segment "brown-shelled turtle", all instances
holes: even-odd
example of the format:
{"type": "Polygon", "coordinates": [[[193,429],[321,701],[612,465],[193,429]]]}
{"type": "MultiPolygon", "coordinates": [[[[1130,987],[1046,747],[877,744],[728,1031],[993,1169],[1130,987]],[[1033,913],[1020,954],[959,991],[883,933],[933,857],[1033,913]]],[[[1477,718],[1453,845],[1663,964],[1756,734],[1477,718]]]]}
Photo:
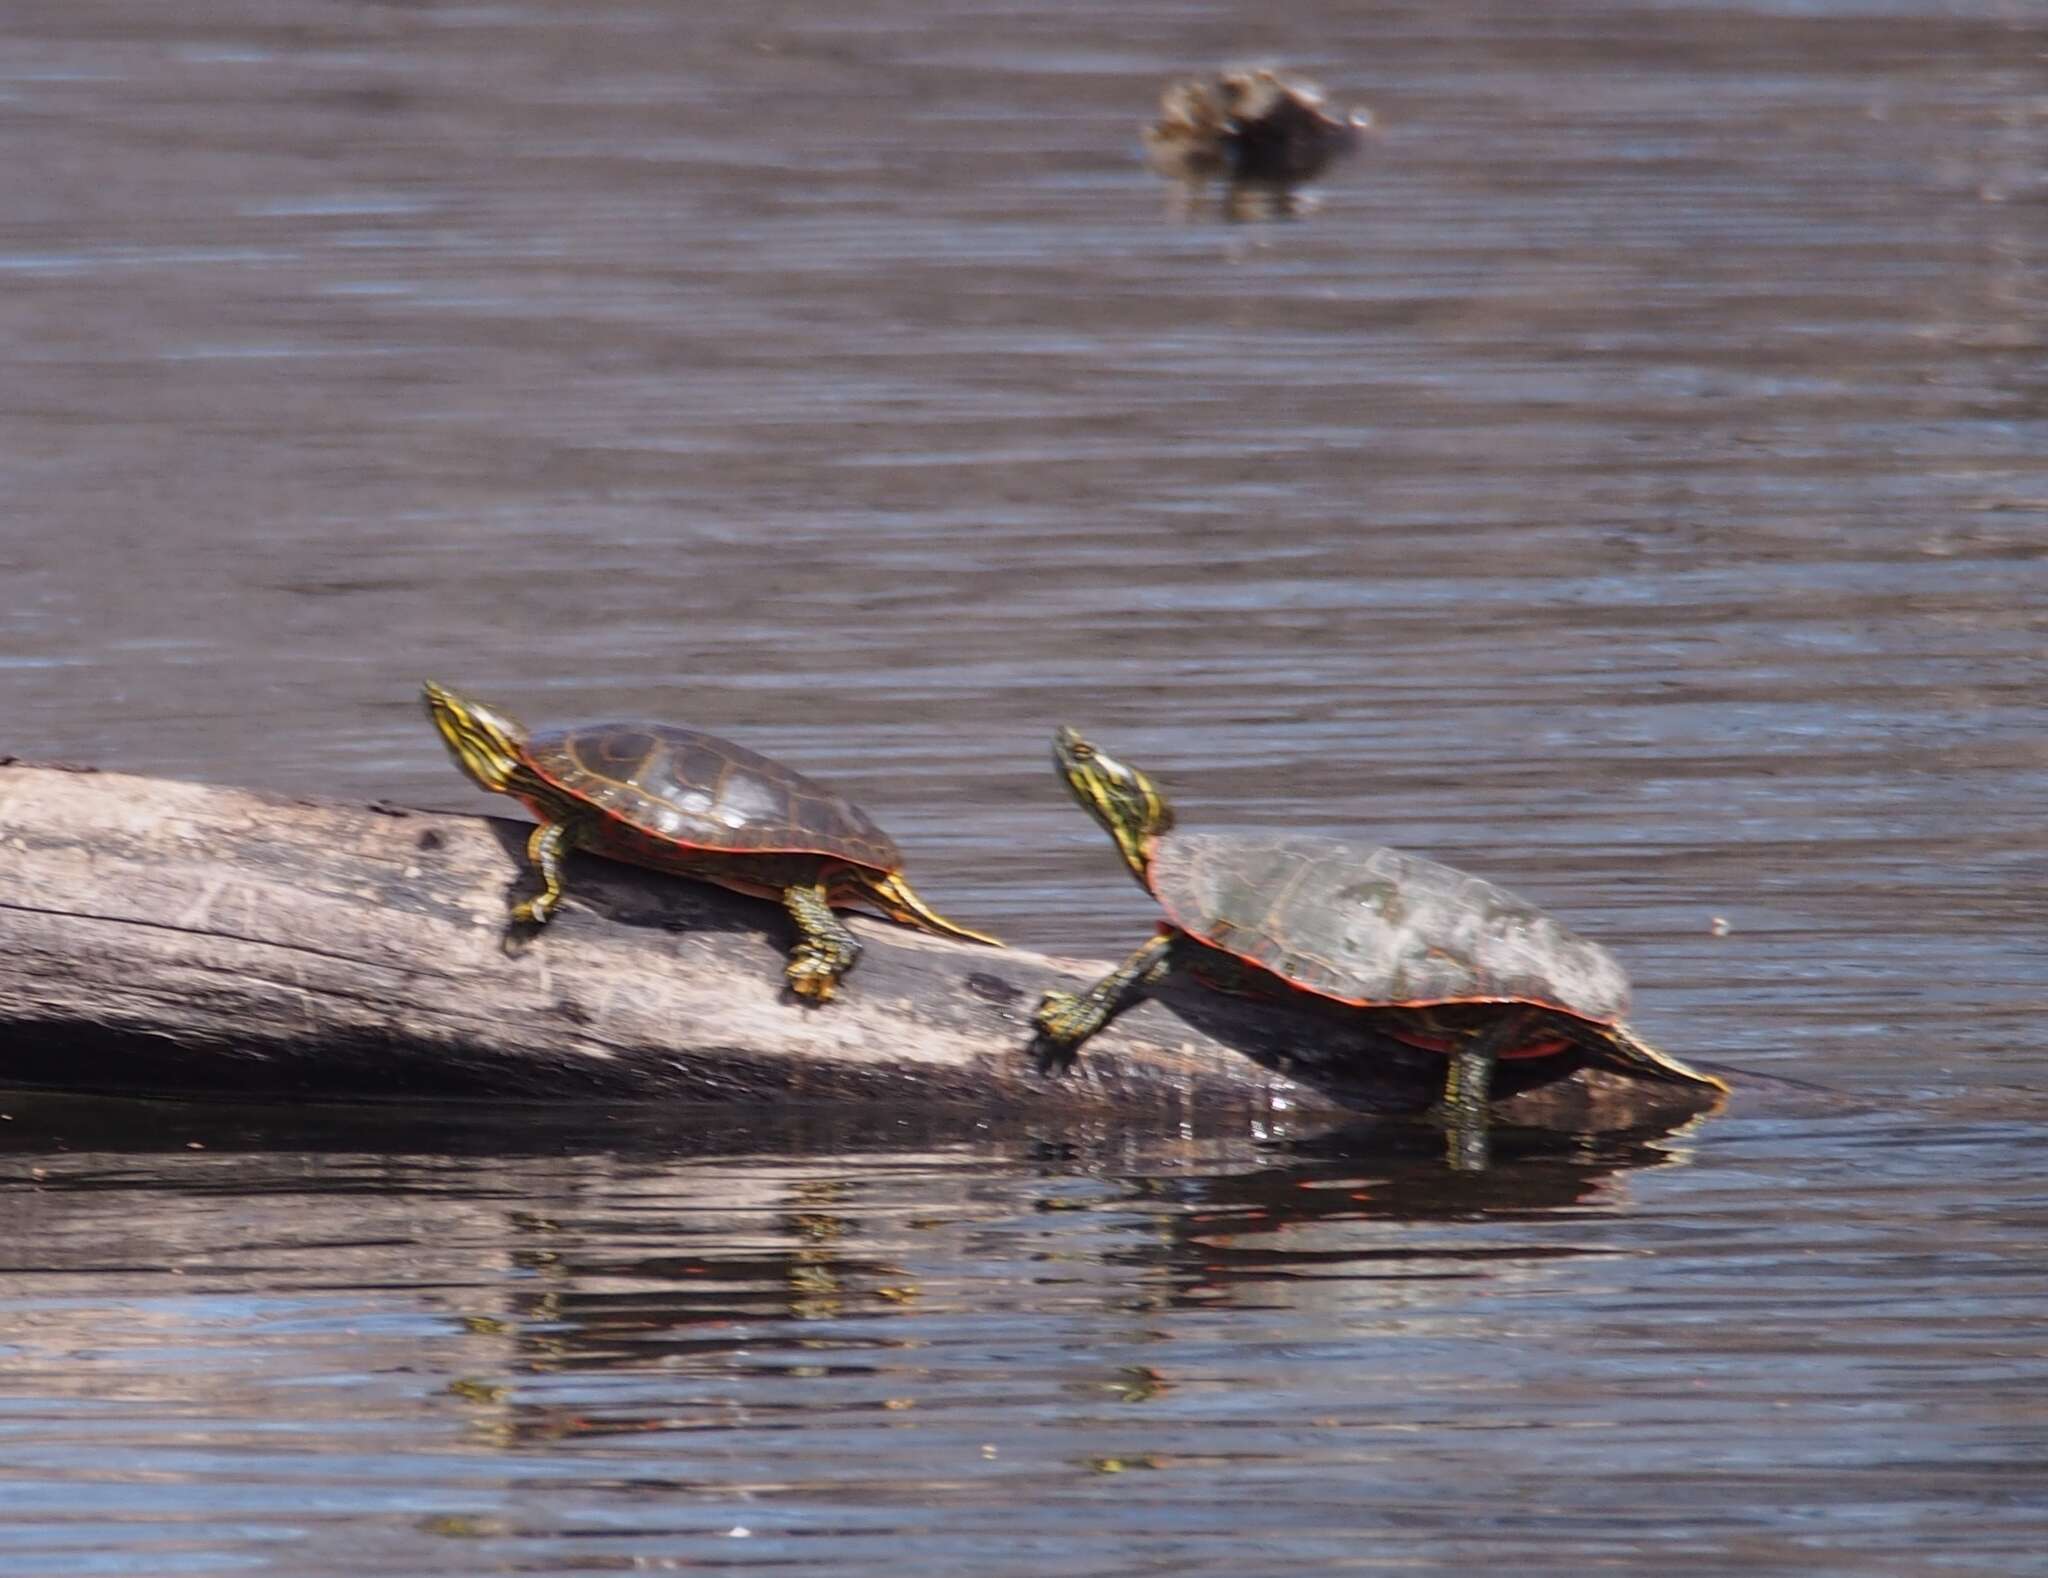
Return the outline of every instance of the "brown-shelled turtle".
{"type": "Polygon", "coordinates": [[[1726,1083],[1646,1044],[1622,1022],[1630,998],[1627,977],[1606,949],[1575,935],[1534,905],[1486,881],[1421,857],[1309,835],[1233,835],[1176,832],[1171,809],[1146,775],[1100,751],[1072,730],[1060,729],[1053,745],[1056,766],[1076,799],[1108,831],[1134,876],[1159,901],[1166,916],[1157,936],[1080,994],[1056,991],[1045,995],[1034,1020],[1045,1047],[1065,1057],[1171,970],[1182,969],[1225,991],[1292,990],[1370,1015],[1385,1038],[1450,1057],[1440,1110],[1456,1135],[1453,1156],[1483,1159],[1488,1093],[1497,1059],[1545,1057],[1577,1048],[1598,1062],[1645,1077],[1725,1091],[1726,1083]]]}
{"type": "Polygon", "coordinates": [[[575,849],[781,901],[798,926],[786,973],[791,990],[815,1003],[827,1001],[861,954],[861,944],[834,916],[834,908],[868,907],[895,921],[993,946],[1000,943],[937,915],[907,884],[898,847],[857,805],[778,762],[716,736],[676,725],[638,721],[601,723],[534,733],[505,714],[430,682],[423,687],[426,710],[457,763],[481,787],[522,800],[538,820],[526,853],[542,877],[542,892],[512,907],[514,922],[544,925],[562,900],[564,856],[575,849]]]}
{"type": "Polygon", "coordinates": [[[1313,179],[1334,161],[1357,150],[1372,122],[1366,113],[1332,114],[1315,85],[1263,68],[1226,70],[1210,78],[1191,78],[1171,84],[1162,95],[1159,118],[1144,128],[1142,138],[1148,162],[1161,174],[1192,183],[1212,179],[1285,186],[1313,179]]]}

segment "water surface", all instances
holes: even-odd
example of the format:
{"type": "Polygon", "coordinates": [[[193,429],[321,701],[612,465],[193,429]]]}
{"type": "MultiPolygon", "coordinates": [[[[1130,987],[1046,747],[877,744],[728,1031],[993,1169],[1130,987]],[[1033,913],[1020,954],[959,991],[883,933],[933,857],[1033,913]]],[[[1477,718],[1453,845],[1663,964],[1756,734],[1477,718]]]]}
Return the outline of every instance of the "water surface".
{"type": "Polygon", "coordinates": [[[1071,721],[1155,771],[1189,822],[1359,832],[1481,869],[1615,945],[1637,977],[1641,1025],[1676,1050],[1850,1090],[1863,1106],[1731,1114],[1683,1134],[1519,1141],[1471,1180],[1401,1133],[937,1131],[909,1116],[621,1114],[568,1127],[7,1101],[8,1272],[0,1290],[0,1569],[37,1574],[609,1572],[721,1567],[1007,1573],[1443,1570],[2009,1574],[2040,1563],[2048,1403],[2041,1275],[2048,534],[2048,25],[2020,0],[1358,6],[782,4],[733,12],[655,4],[19,0],[0,72],[0,476],[0,751],[286,789],[475,809],[411,699],[428,674],[540,720],[646,713],[732,734],[851,789],[898,835],[934,903],[1028,945],[1104,954],[1144,934],[1148,905],[1046,770],[1051,726],[1071,721]],[[1170,75],[1247,55],[1288,60],[1380,120],[1378,144],[1293,222],[1235,224],[1160,187],[1135,159],[1135,122],[1170,75]]]}

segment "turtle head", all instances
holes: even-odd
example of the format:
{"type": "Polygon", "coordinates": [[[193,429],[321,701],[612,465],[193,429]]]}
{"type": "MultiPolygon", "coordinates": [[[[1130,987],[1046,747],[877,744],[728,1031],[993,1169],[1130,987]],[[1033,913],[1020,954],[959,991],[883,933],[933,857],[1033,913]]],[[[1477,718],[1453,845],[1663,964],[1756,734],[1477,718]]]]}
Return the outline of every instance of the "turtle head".
{"type": "Polygon", "coordinates": [[[520,767],[520,753],[528,732],[515,718],[468,699],[431,681],[424,684],[422,697],[426,710],[455,760],[472,779],[487,790],[506,793],[520,767]]]}
{"type": "Polygon", "coordinates": [[[1153,842],[1173,826],[1173,812],[1150,781],[1141,771],[1104,753],[1070,728],[1062,727],[1056,732],[1053,753],[1057,768],[1077,801],[1110,833],[1131,870],[1142,884],[1147,880],[1153,842]]]}

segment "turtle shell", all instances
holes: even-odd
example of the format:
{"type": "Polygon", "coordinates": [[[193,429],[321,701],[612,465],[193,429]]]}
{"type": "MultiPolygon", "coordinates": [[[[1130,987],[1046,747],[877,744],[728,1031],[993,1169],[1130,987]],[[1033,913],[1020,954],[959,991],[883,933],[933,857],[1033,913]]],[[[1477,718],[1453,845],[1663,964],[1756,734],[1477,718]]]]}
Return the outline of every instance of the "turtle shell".
{"type": "Polygon", "coordinates": [[[524,743],[526,764],[553,787],[661,843],[679,847],[768,854],[808,853],[835,857],[881,872],[897,872],[903,864],[899,848],[857,805],[781,763],[720,737],[679,726],[639,722],[609,722],[535,734],[524,743]]]}
{"type": "Polygon", "coordinates": [[[1626,975],[1607,950],[1572,933],[1533,904],[1491,883],[1419,856],[1310,836],[1257,837],[1171,832],[1156,842],[1148,882],[1175,927],[1311,993],[1365,1008],[1497,1001],[1539,1005],[1608,1026],[1621,1020],[1630,999],[1626,975]]]}

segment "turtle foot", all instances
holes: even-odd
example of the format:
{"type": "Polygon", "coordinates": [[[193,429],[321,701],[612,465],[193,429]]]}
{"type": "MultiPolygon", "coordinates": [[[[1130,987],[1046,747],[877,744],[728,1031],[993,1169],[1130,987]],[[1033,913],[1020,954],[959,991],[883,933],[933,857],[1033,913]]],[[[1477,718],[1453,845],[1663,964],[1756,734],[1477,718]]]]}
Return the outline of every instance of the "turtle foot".
{"type": "Polygon", "coordinates": [[[1044,994],[1033,1016],[1033,1023],[1041,1038],[1056,1043],[1078,1042],[1088,1033],[1089,1006],[1077,994],[1053,989],[1044,994]]]}
{"type": "Polygon", "coordinates": [[[549,901],[543,896],[511,906],[508,923],[500,940],[501,951],[508,957],[519,957],[527,951],[559,906],[559,901],[549,901]]]}
{"type": "Polygon", "coordinates": [[[841,971],[836,961],[799,951],[790,961],[785,972],[789,988],[797,996],[807,1002],[820,1004],[830,1001],[836,993],[841,971]]]}
{"type": "Polygon", "coordinates": [[[1075,994],[1058,990],[1045,993],[1032,1018],[1036,1033],[1031,1048],[1040,1074],[1062,1073],[1074,1067],[1078,1060],[1080,1045],[1103,1021],[1097,1005],[1075,994]]]}
{"type": "Polygon", "coordinates": [[[539,928],[549,922],[560,902],[542,895],[513,905],[511,912],[511,921],[516,925],[539,928]]]}

